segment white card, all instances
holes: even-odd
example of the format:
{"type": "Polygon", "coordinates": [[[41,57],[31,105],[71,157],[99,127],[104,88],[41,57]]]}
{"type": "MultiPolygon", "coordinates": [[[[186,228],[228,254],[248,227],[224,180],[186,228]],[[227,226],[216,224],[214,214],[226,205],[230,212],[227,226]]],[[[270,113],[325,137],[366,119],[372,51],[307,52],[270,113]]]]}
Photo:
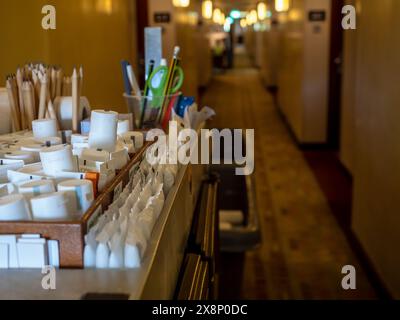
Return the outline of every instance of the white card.
{"type": "Polygon", "coordinates": [[[0,244],[6,244],[8,245],[9,263],[9,268],[19,268],[18,258],[17,249],[17,239],[16,235],[0,235],[0,244]]]}
{"type": "Polygon", "coordinates": [[[19,266],[21,268],[25,268],[29,269],[36,268],[42,268],[47,265],[47,258],[46,254],[47,248],[46,244],[40,243],[25,243],[17,243],[19,266]]]}
{"type": "Polygon", "coordinates": [[[9,267],[9,245],[5,243],[0,243],[0,269],[8,269],[9,267]]]}

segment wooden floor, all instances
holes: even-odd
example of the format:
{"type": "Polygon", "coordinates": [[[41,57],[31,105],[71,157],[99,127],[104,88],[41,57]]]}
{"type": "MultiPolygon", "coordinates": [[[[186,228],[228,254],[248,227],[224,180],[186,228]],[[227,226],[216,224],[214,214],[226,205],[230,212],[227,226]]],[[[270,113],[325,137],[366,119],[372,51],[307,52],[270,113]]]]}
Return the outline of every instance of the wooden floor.
{"type": "Polygon", "coordinates": [[[375,299],[376,295],[349,246],[343,233],[332,214],[326,199],[301,152],[292,140],[276,109],[272,97],[263,87],[257,70],[249,67],[249,62],[244,54],[237,57],[236,68],[224,74],[216,76],[203,97],[202,104],[214,107],[218,115],[211,126],[217,128],[232,128],[255,129],[256,185],[257,204],[261,219],[263,239],[262,247],[253,252],[249,252],[244,255],[222,255],[221,298],[268,299],[375,299]],[[344,265],[355,265],[357,272],[357,291],[344,291],[341,286],[342,275],[341,270],[344,265]]]}

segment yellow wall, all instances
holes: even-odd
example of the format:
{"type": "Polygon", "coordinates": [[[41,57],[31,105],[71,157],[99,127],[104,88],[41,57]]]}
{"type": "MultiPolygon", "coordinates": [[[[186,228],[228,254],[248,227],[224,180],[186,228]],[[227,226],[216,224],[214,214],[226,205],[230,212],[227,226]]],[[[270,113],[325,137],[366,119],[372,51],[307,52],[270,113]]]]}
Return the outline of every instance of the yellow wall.
{"type": "Polygon", "coordinates": [[[0,79],[4,79],[5,75],[15,71],[17,66],[29,61],[42,61],[49,64],[60,64],[67,73],[71,73],[73,66],[83,65],[85,70],[85,84],[84,93],[94,107],[102,107],[122,112],[127,111],[122,97],[123,87],[120,65],[121,59],[129,59],[132,63],[136,63],[136,25],[135,0],[54,0],[50,1],[42,0],[0,0],[0,37],[1,41],[0,58],[0,79]],[[57,12],[57,29],[53,31],[46,31],[41,28],[41,21],[43,16],[41,13],[42,7],[47,4],[55,5],[57,12]]]}
{"type": "Polygon", "coordinates": [[[284,113],[296,136],[301,140],[304,134],[303,125],[303,114],[304,104],[302,94],[302,87],[304,76],[304,56],[305,46],[304,42],[305,34],[305,5],[304,0],[298,1],[292,3],[291,11],[298,12],[299,16],[295,19],[289,19],[284,23],[285,14],[281,14],[280,19],[283,25],[281,44],[281,61],[278,76],[278,85],[279,89],[278,94],[279,105],[284,113]]]}
{"type": "MultiPolygon", "coordinates": [[[[344,32],[343,68],[342,87],[341,116],[340,158],[343,164],[352,175],[354,172],[354,120],[355,97],[356,79],[356,63],[357,41],[357,32],[350,30],[344,32]]],[[[356,1],[354,0],[347,0],[346,4],[355,5],[356,1]]]]}
{"type": "Polygon", "coordinates": [[[329,61],[330,48],[331,0],[298,0],[292,2],[291,8],[287,14],[281,14],[280,19],[282,27],[281,52],[281,62],[278,77],[278,97],[279,103],[298,141],[302,143],[326,143],[327,137],[328,113],[329,61]],[[308,13],[313,10],[321,10],[326,12],[326,20],[319,22],[309,22],[308,13]]]}
{"type": "Polygon", "coordinates": [[[400,50],[399,34],[400,26],[400,1],[379,1],[361,0],[358,7],[360,11],[357,26],[356,81],[355,126],[356,130],[355,167],[355,190],[353,227],[361,242],[379,273],[395,297],[400,299],[400,258],[398,247],[400,240],[400,203],[399,199],[400,187],[400,127],[399,123],[400,115],[400,97],[399,84],[400,64],[399,60],[400,50]]]}

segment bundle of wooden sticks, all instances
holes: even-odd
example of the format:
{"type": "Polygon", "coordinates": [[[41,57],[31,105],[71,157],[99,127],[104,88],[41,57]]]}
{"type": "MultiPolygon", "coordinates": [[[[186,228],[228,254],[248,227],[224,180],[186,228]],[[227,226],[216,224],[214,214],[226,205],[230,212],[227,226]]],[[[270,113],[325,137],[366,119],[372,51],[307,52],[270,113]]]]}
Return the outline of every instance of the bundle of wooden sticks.
{"type": "Polygon", "coordinates": [[[82,95],[83,81],[83,68],[81,67],[78,72],[75,68],[71,77],[65,76],[63,71],[60,67],[52,66],[46,66],[42,64],[28,64],[21,68],[18,68],[16,74],[6,76],[6,85],[11,112],[13,132],[29,129],[32,129],[32,121],[39,119],[54,119],[58,122],[56,110],[54,108],[54,102],[57,97],[66,96],[73,96],[73,127],[74,131],[78,131],[78,115],[80,96],[82,95]]]}

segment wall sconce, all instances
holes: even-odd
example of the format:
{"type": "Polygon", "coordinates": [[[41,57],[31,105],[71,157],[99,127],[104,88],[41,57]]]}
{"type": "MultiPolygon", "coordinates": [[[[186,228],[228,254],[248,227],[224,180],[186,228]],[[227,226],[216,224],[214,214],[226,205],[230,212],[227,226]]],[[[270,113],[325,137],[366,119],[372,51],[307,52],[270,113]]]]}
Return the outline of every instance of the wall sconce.
{"type": "Polygon", "coordinates": [[[252,10],[252,12],[251,10],[249,14],[250,18],[250,24],[253,25],[258,22],[258,15],[256,10],[252,10]]]}
{"type": "Polygon", "coordinates": [[[287,12],[289,9],[290,5],[289,0],[275,0],[275,10],[278,12],[287,12]]]}
{"type": "Polygon", "coordinates": [[[203,18],[208,19],[212,19],[213,15],[213,4],[211,0],[206,0],[202,2],[202,14],[203,18]]]}
{"type": "Polygon", "coordinates": [[[219,24],[221,20],[221,17],[222,13],[220,9],[219,8],[215,8],[217,9],[214,9],[213,14],[213,22],[217,24],[219,24]]]}
{"type": "Polygon", "coordinates": [[[221,13],[219,24],[223,26],[225,23],[225,19],[226,17],[224,13],[221,13]]]}
{"type": "Polygon", "coordinates": [[[260,2],[259,4],[258,2],[257,9],[258,19],[261,20],[263,20],[267,18],[267,7],[266,3],[262,2],[260,2]]]}
{"type": "Polygon", "coordinates": [[[97,0],[96,4],[96,8],[97,12],[110,15],[111,14],[112,14],[113,9],[113,5],[112,0],[97,0]]]}
{"type": "Polygon", "coordinates": [[[173,5],[176,7],[182,7],[184,8],[189,6],[190,4],[190,0],[173,0],[173,5]]]}

